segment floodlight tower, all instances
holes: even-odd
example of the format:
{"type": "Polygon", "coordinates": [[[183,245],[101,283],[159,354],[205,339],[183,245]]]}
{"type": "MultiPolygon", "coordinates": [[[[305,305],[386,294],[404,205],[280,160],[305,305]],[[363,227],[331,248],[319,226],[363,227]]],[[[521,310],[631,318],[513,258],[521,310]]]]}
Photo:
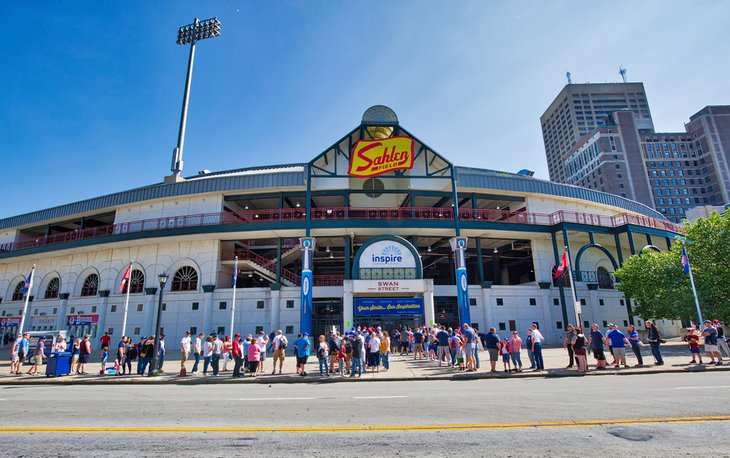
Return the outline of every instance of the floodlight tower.
{"type": "Polygon", "coordinates": [[[206,39],[220,36],[220,21],[214,17],[201,21],[196,18],[193,23],[180,27],[178,31],[177,40],[177,45],[185,45],[190,44],[190,50],[181,116],[177,145],[173,151],[171,169],[172,175],[165,178],[165,182],[176,182],[181,180],[181,174],[183,167],[183,159],[182,161],[187,114],[194,59],[196,42],[206,39]]]}

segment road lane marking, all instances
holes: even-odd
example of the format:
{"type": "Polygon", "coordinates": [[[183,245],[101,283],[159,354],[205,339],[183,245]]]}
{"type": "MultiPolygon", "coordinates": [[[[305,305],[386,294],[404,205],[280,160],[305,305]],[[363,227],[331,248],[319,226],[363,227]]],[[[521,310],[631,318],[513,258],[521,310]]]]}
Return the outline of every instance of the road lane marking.
{"type": "Polygon", "coordinates": [[[676,390],[681,390],[700,389],[717,389],[730,388],[730,385],[716,385],[714,386],[691,386],[675,387],[676,390]]]}
{"type": "Polygon", "coordinates": [[[238,398],[237,401],[284,401],[305,400],[313,400],[318,399],[315,397],[279,397],[275,398],[238,398]]]}
{"type": "MultiPolygon", "coordinates": [[[[510,423],[438,424],[414,425],[371,425],[355,426],[351,425],[337,426],[305,427],[215,427],[216,433],[337,433],[343,432],[354,433],[381,432],[411,432],[457,430],[483,430],[508,428],[513,429],[540,428],[598,427],[603,426],[640,424],[674,424],[724,422],[730,421],[730,414],[720,416],[688,417],[669,417],[618,419],[559,421],[510,423]]],[[[29,427],[0,427],[0,433],[46,433],[50,434],[71,433],[201,433],[200,427],[45,427],[27,426],[29,427]]]]}
{"type": "Polygon", "coordinates": [[[399,395],[392,395],[390,396],[356,396],[351,398],[354,399],[391,399],[402,398],[406,398],[409,396],[399,395]]]}

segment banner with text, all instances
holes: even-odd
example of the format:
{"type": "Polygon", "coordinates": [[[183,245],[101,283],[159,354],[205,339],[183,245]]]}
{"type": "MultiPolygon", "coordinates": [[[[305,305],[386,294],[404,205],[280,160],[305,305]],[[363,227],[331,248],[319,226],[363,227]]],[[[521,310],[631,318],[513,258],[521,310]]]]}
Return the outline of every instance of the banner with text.
{"type": "Polygon", "coordinates": [[[354,298],[354,308],[355,316],[391,315],[412,314],[424,314],[424,303],[423,298],[354,298]]]}

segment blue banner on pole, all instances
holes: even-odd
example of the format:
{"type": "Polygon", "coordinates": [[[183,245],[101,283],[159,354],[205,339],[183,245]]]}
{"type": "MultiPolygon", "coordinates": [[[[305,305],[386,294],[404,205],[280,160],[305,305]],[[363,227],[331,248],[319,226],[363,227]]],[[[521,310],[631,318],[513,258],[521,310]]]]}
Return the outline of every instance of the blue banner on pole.
{"type": "Polygon", "coordinates": [[[311,270],[303,270],[301,276],[301,332],[306,333],[311,335],[312,331],[312,280],[313,278],[311,270]]]}
{"type": "Polygon", "coordinates": [[[423,298],[354,298],[354,315],[359,316],[390,315],[417,314],[424,314],[424,303],[423,298]]]}
{"type": "Polygon", "coordinates": [[[469,307],[468,286],[467,275],[466,268],[459,268],[456,273],[458,300],[458,307],[460,322],[463,323],[471,324],[470,311],[469,307]]]}

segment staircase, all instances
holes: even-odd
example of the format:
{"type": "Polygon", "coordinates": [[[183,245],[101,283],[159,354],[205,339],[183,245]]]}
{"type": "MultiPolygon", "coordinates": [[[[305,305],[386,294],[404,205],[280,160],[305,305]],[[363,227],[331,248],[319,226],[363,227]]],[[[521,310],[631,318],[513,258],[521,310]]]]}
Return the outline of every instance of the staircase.
{"type": "MultiPolygon", "coordinates": [[[[276,282],[276,261],[268,259],[255,253],[247,248],[239,248],[234,251],[239,259],[239,263],[242,264],[255,271],[272,282],[276,282]]],[[[286,286],[298,286],[301,282],[300,276],[282,267],[281,272],[281,283],[286,286]]],[[[291,249],[299,251],[298,246],[291,249]]]]}

